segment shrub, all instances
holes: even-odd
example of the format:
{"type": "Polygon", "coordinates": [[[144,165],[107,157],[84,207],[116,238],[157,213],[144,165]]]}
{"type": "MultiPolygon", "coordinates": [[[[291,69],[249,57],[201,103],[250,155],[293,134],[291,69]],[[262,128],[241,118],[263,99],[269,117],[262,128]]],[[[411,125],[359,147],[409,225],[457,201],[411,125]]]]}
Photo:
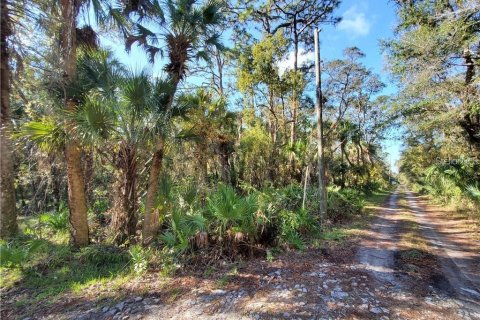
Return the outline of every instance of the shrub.
{"type": "Polygon", "coordinates": [[[133,270],[136,274],[141,274],[145,272],[148,268],[148,265],[152,256],[152,251],[148,248],[144,248],[140,245],[134,245],[129,249],[130,259],[133,270]]]}
{"type": "Polygon", "coordinates": [[[69,219],[69,211],[67,206],[63,203],[61,203],[57,212],[43,213],[45,214],[40,215],[39,220],[42,224],[55,231],[62,231],[68,229],[69,219]]]}
{"type": "MultiPolygon", "coordinates": [[[[260,191],[250,187],[244,190],[246,195],[238,194],[232,186],[222,184],[208,194],[206,198],[207,207],[205,211],[199,209],[201,203],[194,200],[192,189],[189,185],[180,195],[180,205],[170,210],[165,219],[166,228],[159,238],[160,242],[173,253],[183,253],[190,249],[202,248],[209,243],[218,244],[226,254],[234,255],[245,250],[251,250],[252,245],[257,244],[271,246],[281,243],[300,249],[304,247],[307,240],[319,231],[318,216],[318,193],[316,188],[308,188],[305,208],[302,208],[303,198],[303,188],[299,185],[291,185],[281,189],[267,188],[260,191]]],[[[329,214],[327,218],[335,222],[345,219],[351,215],[360,212],[363,206],[363,195],[358,191],[351,189],[331,189],[328,198],[329,214]]]]}
{"type": "Polygon", "coordinates": [[[210,218],[213,231],[221,237],[224,237],[227,231],[242,232],[253,238],[256,232],[256,215],[258,208],[257,198],[255,194],[252,194],[245,197],[242,197],[236,194],[234,189],[230,186],[224,185],[220,185],[207,199],[209,218],[210,218]]]}
{"type": "Polygon", "coordinates": [[[0,243],[0,266],[2,267],[9,268],[22,267],[27,261],[31,259],[33,255],[44,243],[41,239],[30,239],[23,243],[16,243],[12,242],[8,243],[4,242],[0,243]]]}
{"type": "Polygon", "coordinates": [[[330,189],[327,194],[327,218],[333,222],[340,222],[350,218],[354,215],[360,213],[364,205],[363,198],[359,192],[353,189],[345,189],[341,190],[337,189],[330,189]]]}
{"type": "Polygon", "coordinates": [[[166,218],[168,226],[168,229],[160,235],[160,241],[169,248],[176,250],[174,251],[182,252],[186,251],[190,246],[190,241],[200,232],[204,232],[207,227],[207,223],[206,219],[201,212],[196,212],[191,209],[186,212],[180,208],[174,208],[172,212],[166,218]]]}

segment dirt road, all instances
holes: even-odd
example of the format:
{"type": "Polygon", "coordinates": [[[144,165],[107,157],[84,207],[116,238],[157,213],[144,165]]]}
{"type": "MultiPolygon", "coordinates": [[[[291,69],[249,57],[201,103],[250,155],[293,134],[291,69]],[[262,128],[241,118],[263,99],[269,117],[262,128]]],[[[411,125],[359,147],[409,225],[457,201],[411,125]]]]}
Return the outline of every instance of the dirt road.
{"type": "Polygon", "coordinates": [[[416,221],[419,223],[422,237],[427,241],[431,250],[438,258],[442,272],[455,294],[456,298],[476,310],[480,311],[480,250],[472,244],[464,225],[458,224],[441,217],[433,209],[426,207],[425,201],[414,195],[410,192],[406,192],[406,196],[411,212],[415,217],[416,221]]]}
{"type": "MultiPolygon", "coordinates": [[[[455,316],[462,318],[480,319],[480,252],[478,244],[474,239],[465,221],[454,219],[445,215],[439,207],[430,205],[427,200],[408,191],[396,191],[390,197],[388,202],[373,222],[369,237],[364,238],[359,247],[357,257],[360,264],[373,275],[377,284],[391,287],[389,293],[394,301],[398,296],[409,297],[390,307],[398,310],[398,316],[403,315],[408,319],[410,310],[412,318],[422,318],[427,315],[416,306],[427,304],[434,307],[441,307],[442,300],[449,304],[448,314],[436,314],[435,318],[448,319],[455,316]]],[[[435,314],[433,309],[431,316],[435,314]]]]}

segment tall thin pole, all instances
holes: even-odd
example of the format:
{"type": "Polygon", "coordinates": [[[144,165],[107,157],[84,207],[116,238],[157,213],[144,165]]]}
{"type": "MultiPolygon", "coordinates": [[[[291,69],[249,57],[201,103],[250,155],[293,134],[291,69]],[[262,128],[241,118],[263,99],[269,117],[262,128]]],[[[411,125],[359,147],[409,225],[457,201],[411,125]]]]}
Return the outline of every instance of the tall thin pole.
{"type": "Polygon", "coordinates": [[[315,45],[315,63],[316,85],[316,106],[315,104],[317,119],[317,135],[318,157],[318,171],[319,191],[320,213],[321,222],[323,223],[326,215],[327,210],[327,206],[326,199],[327,199],[325,178],[324,157],[323,146],[323,100],[321,86],[320,54],[319,39],[319,30],[315,29],[314,39],[315,45]]]}
{"type": "Polygon", "coordinates": [[[390,153],[389,155],[389,185],[391,185],[392,181],[391,183],[392,178],[391,180],[392,176],[392,157],[390,153]]]}
{"type": "Polygon", "coordinates": [[[305,171],[305,176],[304,187],[303,194],[302,209],[305,209],[307,193],[308,182],[309,178],[309,169],[310,165],[307,165],[305,171]]]}

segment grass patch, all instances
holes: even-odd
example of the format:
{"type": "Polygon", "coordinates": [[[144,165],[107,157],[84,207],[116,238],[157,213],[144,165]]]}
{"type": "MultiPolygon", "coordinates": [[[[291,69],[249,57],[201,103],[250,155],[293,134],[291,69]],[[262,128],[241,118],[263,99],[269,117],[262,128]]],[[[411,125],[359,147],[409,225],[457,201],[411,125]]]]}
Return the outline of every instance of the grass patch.
{"type": "Polygon", "coordinates": [[[417,249],[408,249],[410,250],[405,250],[401,252],[401,258],[404,260],[415,260],[417,261],[422,259],[425,257],[425,253],[424,252],[417,249]]]}
{"type": "Polygon", "coordinates": [[[174,288],[170,291],[169,295],[168,300],[169,303],[173,303],[181,294],[182,293],[182,289],[178,288],[174,288]]]}
{"type": "Polygon", "coordinates": [[[216,282],[216,287],[221,288],[225,287],[229,282],[230,280],[230,275],[226,274],[223,274],[216,282]]]}
{"type": "Polygon", "coordinates": [[[333,229],[326,231],[322,233],[321,237],[323,240],[332,241],[341,241],[348,237],[350,235],[347,228],[334,228],[333,229]]]}
{"type": "Polygon", "coordinates": [[[365,208],[373,207],[377,207],[378,205],[382,205],[391,193],[391,191],[389,190],[378,190],[373,192],[369,195],[365,197],[365,208]]]}
{"type": "Polygon", "coordinates": [[[364,197],[364,199],[360,199],[365,205],[360,213],[351,217],[351,219],[338,226],[327,228],[320,233],[319,238],[313,241],[313,247],[319,247],[318,240],[330,241],[342,243],[351,237],[362,235],[369,227],[371,219],[376,211],[382,209],[382,206],[390,194],[389,190],[380,190],[374,192],[370,195],[364,197]]]}
{"type": "Polygon", "coordinates": [[[24,232],[15,239],[7,243],[2,243],[1,251],[2,265],[0,269],[0,286],[3,290],[17,287],[28,290],[28,295],[23,295],[16,303],[17,307],[45,300],[51,300],[60,294],[67,292],[80,295],[84,289],[96,284],[109,286],[118,282],[118,288],[125,283],[132,273],[129,255],[125,250],[110,246],[102,245],[94,245],[74,251],[68,244],[68,232],[61,230],[53,230],[49,227],[38,225],[36,217],[20,217],[20,226],[24,232]]]}

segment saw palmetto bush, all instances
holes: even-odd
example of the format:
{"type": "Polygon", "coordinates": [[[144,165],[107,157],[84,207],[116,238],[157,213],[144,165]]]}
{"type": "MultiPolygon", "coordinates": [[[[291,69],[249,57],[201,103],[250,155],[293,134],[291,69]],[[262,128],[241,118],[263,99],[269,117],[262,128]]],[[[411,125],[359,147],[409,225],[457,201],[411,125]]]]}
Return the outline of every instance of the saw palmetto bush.
{"type": "Polygon", "coordinates": [[[464,160],[450,163],[443,163],[431,165],[426,171],[422,181],[427,192],[447,203],[456,203],[456,204],[468,202],[474,209],[479,210],[480,206],[480,178],[479,173],[480,167],[476,162],[464,160]]]}
{"type": "Polygon", "coordinates": [[[217,235],[220,242],[224,241],[228,237],[233,237],[239,239],[247,239],[251,241],[256,237],[256,227],[257,221],[256,217],[258,210],[257,198],[255,194],[251,194],[246,196],[239,196],[231,186],[221,184],[218,188],[207,197],[208,217],[210,221],[210,229],[217,235]]]}
{"type": "Polygon", "coordinates": [[[206,230],[206,220],[202,213],[190,211],[186,212],[179,208],[175,208],[166,216],[167,230],[160,235],[160,241],[166,246],[178,252],[184,252],[189,249],[193,249],[194,242],[200,234],[203,234],[206,230]]]}

